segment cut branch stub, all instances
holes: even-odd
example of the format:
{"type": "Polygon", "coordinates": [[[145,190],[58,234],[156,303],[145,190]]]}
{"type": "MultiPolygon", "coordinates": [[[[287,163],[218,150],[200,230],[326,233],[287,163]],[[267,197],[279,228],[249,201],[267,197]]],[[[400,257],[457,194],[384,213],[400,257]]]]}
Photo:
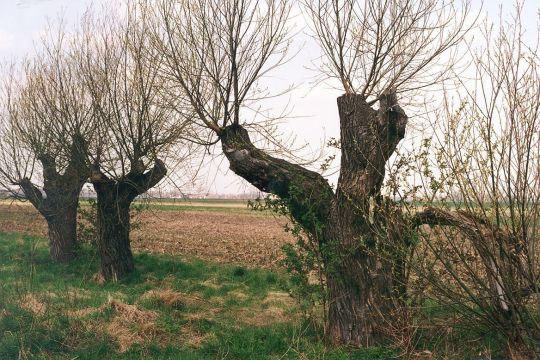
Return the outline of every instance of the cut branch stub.
{"type": "Polygon", "coordinates": [[[50,191],[55,189],[59,187],[63,179],[63,176],[59,174],[57,169],[56,160],[52,155],[48,154],[41,154],[38,158],[42,165],[43,169],[43,189],[46,194],[49,194],[50,191]]]}
{"type": "Polygon", "coordinates": [[[352,94],[344,94],[337,99],[340,120],[341,138],[341,168],[338,191],[344,191],[352,200],[360,202],[370,196],[379,195],[385,173],[385,165],[399,142],[404,136],[407,123],[407,116],[397,103],[396,93],[392,91],[381,96],[380,107],[379,111],[372,109],[362,95],[352,94]]]}
{"type": "Polygon", "coordinates": [[[380,98],[379,119],[379,123],[381,127],[382,133],[381,135],[385,138],[387,146],[386,149],[386,161],[391,156],[399,142],[404,138],[408,117],[403,109],[398,104],[396,91],[395,89],[391,89],[382,94],[380,98]]]}

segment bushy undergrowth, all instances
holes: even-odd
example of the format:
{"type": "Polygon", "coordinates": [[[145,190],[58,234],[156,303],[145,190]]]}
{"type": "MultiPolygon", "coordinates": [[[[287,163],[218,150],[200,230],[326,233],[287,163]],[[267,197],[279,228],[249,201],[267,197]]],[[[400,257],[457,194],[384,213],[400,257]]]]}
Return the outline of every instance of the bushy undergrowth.
{"type": "MultiPolygon", "coordinates": [[[[481,301],[476,303],[454,296],[454,303],[440,297],[441,291],[458,291],[458,287],[450,281],[451,275],[463,284],[469,280],[459,276],[468,272],[461,270],[452,273],[453,268],[440,265],[449,254],[449,249],[444,253],[437,252],[421,241],[426,241],[424,231],[410,227],[405,227],[410,233],[398,233],[409,241],[409,247],[403,247],[403,257],[391,257],[404,259],[402,303],[388,319],[382,318],[380,327],[387,339],[387,349],[394,349],[393,356],[401,358],[433,358],[496,359],[509,357],[521,360],[522,356],[513,352],[508,335],[509,329],[502,329],[494,325],[495,315],[488,318],[482,316],[496,310],[490,308],[481,301]]],[[[254,210],[270,211],[279,216],[289,217],[291,223],[285,226],[285,230],[293,235],[297,242],[283,246],[284,257],[281,263],[289,276],[289,292],[297,303],[303,317],[309,323],[320,339],[324,338],[326,320],[327,298],[323,252],[315,241],[290,216],[286,203],[277,198],[270,196],[249,204],[254,210]]],[[[401,217],[403,223],[412,221],[408,218],[422,210],[422,203],[409,204],[408,214],[401,217]]],[[[527,329],[532,330],[540,318],[538,312],[525,321],[533,322],[527,329]]],[[[430,241],[443,245],[447,239],[442,236],[430,241]]],[[[461,258],[452,263],[467,266],[467,262],[461,258]]],[[[456,246],[457,249],[463,250],[463,246],[456,246]]]]}

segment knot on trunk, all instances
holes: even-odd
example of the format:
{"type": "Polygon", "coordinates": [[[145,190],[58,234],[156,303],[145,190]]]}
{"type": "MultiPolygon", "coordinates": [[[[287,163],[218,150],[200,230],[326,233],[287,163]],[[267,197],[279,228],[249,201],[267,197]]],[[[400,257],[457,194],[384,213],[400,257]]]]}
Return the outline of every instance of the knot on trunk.
{"type": "Polygon", "coordinates": [[[254,148],[254,145],[252,143],[247,130],[240,125],[234,124],[226,127],[221,131],[220,135],[220,139],[222,143],[223,151],[226,153],[230,153],[236,150],[240,150],[242,149],[249,150],[254,148]]]}

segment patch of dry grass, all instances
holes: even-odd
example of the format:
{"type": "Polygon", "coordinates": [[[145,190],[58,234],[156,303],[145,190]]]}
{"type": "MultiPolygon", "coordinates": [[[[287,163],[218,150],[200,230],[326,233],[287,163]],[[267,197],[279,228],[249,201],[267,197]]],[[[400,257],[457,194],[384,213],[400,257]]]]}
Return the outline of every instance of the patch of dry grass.
{"type": "Polygon", "coordinates": [[[24,295],[19,299],[18,303],[21,308],[30,312],[37,316],[41,316],[45,314],[47,308],[45,304],[38,300],[34,294],[30,293],[24,295]]]}
{"type": "Polygon", "coordinates": [[[66,313],[69,317],[76,318],[83,318],[90,315],[94,314],[100,311],[100,308],[92,307],[87,307],[87,308],[71,310],[67,310],[66,313]]]}
{"type": "Polygon", "coordinates": [[[135,344],[142,344],[150,342],[154,339],[157,332],[156,323],[158,316],[157,312],[140,308],[136,305],[128,304],[114,297],[110,297],[104,304],[98,307],[88,307],[80,309],[70,309],[65,311],[66,315],[81,322],[86,330],[97,332],[104,332],[116,340],[120,352],[124,352],[128,350],[135,344]],[[103,314],[109,311],[111,312],[111,316],[108,320],[102,319],[91,319],[83,320],[88,316],[96,314],[103,314]]]}
{"type": "Polygon", "coordinates": [[[173,289],[160,289],[158,290],[151,290],[145,293],[141,297],[141,299],[150,299],[156,301],[159,305],[172,308],[176,308],[181,307],[184,305],[199,305],[205,301],[198,296],[191,294],[184,293],[172,290],[173,289]]]}
{"type": "Polygon", "coordinates": [[[193,324],[189,323],[181,327],[181,342],[193,348],[200,348],[202,344],[209,341],[214,338],[215,338],[215,334],[211,332],[202,332],[197,329],[193,324]]]}
{"type": "MultiPolygon", "coordinates": [[[[296,311],[296,301],[290,297],[290,295],[284,292],[270,291],[265,298],[261,301],[248,307],[242,307],[234,309],[231,309],[227,315],[234,319],[238,322],[246,325],[258,327],[265,327],[280,323],[291,322],[298,320],[298,315],[296,311]]],[[[236,298],[235,292],[229,294],[236,298]]]]}
{"type": "Polygon", "coordinates": [[[220,284],[219,283],[217,278],[213,277],[209,279],[204,281],[202,284],[203,285],[210,288],[217,289],[221,288],[222,285],[220,284]]]}
{"type": "Polygon", "coordinates": [[[289,308],[295,306],[296,302],[295,301],[288,293],[284,292],[273,291],[269,291],[266,296],[262,303],[265,304],[269,304],[280,305],[289,308]]]}
{"type": "Polygon", "coordinates": [[[135,305],[127,304],[111,297],[101,310],[112,309],[113,313],[112,319],[105,327],[106,332],[117,340],[120,352],[124,352],[130,348],[133,344],[141,344],[150,341],[156,333],[155,322],[158,316],[156,312],[148,310],[143,310],[135,305]]]}

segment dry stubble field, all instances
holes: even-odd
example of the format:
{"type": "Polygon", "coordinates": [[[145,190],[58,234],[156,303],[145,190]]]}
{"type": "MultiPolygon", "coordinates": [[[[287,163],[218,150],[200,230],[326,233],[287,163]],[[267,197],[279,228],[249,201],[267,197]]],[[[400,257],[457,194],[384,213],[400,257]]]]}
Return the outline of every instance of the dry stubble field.
{"type": "MultiPolygon", "coordinates": [[[[268,268],[276,267],[281,255],[281,245],[294,240],[283,229],[286,219],[264,213],[248,210],[245,203],[237,201],[221,201],[197,201],[168,204],[150,204],[150,209],[142,212],[137,221],[142,225],[131,233],[133,251],[193,256],[206,260],[226,263],[268,268]]],[[[6,201],[0,201],[0,231],[21,233],[45,237],[47,229],[45,221],[29,203],[6,201]]]]}

